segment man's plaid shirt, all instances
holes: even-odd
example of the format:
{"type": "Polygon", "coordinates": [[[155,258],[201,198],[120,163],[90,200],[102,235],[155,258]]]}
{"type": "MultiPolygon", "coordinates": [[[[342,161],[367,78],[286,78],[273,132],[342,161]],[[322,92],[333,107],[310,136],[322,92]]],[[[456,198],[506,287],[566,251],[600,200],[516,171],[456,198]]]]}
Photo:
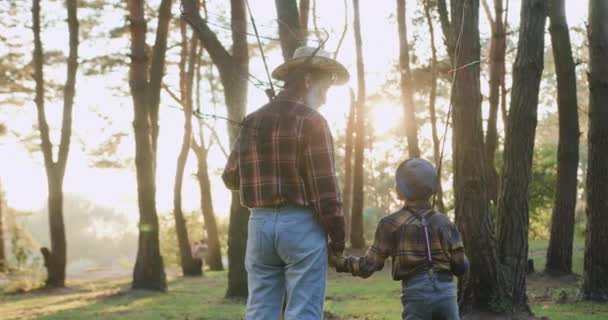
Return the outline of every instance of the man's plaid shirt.
{"type": "Polygon", "coordinates": [[[246,117],[236,142],[230,155],[222,177],[227,187],[232,190],[240,190],[241,204],[247,207],[274,207],[288,205],[312,208],[320,219],[331,239],[334,247],[343,248],[344,240],[344,220],[340,193],[335,171],[333,139],[326,120],[315,110],[306,106],[300,101],[292,99],[280,94],[276,99],[246,117]]]}
{"type": "MultiPolygon", "coordinates": [[[[359,257],[348,257],[344,262],[345,271],[360,277],[367,278],[374,272],[382,269],[388,256],[392,258],[392,276],[394,280],[408,280],[413,276],[427,271],[429,267],[427,263],[425,237],[421,222],[414,215],[419,212],[426,217],[428,228],[432,261],[430,268],[435,272],[442,272],[460,275],[468,269],[468,261],[465,255],[463,243],[458,229],[444,214],[434,213],[430,210],[422,208],[405,208],[382,218],[377,227],[373,244],[367,251],[365,256],[359,257]]],[[[430,207],[430,204],[423,207],[430,207]]]]}

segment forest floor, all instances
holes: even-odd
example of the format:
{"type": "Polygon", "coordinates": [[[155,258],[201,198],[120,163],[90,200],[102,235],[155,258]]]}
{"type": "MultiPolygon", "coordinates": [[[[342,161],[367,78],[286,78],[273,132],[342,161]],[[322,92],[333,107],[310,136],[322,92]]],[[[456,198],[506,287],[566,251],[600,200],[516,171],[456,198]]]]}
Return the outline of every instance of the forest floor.
{"type": "MultiPolygon", "coordinates": [[[[97,271],[95,277],[90,276],[69,280],[67,288],[50,290],[42,289],[21,291],[24,280],[9,280],[0,285],[0,318],[4,320],[21,319],[69,319],[73,320],[96,319],[154,320],[159,319],[199,320],[242,319],[244,314],[244,301],[224,299],[227,272],[207,272],[204,277],[190,278],[181,277],[174,271],[168,272],[169,292],[165,294],[129,290],[130,278],[116,271],[105,272],[97,271]]],[[[385,269],[365,280],[331,272],[329,277],[325,307],[326,320],[360,319],[400,319],[399,284],[390,279],[389,270],[385,269]]],[[[608,304],[603,304],[580,301],[578,295],[581,279],[576,275],[554,278],[535,272],[528,277],[528,294],[531,306],[536,316],[551,319],[588,319],[593,320],[608,319],[608,304]]],[[[544,251],[547,241],[532,241],[530,245],[530,256],[534,260],[537,271],[544,266],[544,251]]],[[[574,257],[574,272],[579,275],[582,271],[582,243],[577,242],[574,257]]]]}

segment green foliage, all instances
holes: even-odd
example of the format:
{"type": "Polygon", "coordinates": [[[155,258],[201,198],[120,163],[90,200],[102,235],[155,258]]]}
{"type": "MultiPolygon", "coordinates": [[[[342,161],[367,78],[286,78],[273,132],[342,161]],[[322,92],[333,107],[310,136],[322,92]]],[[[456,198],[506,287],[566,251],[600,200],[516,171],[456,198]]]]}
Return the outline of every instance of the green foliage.
{"type": "Polygon", "coordinates": [[[531,239],[549,239],[550,233],[550,226],[557,176],[556,172],[557,164],[556,156],[557,152],[556,146],[551,144],[545,144],[541,145],[537,145],[534,152],[534,156],[532,168],[532,179],[530,184],[529,197],[529,204],[530,220],[529,235],[531,239]]]}
{"type": "MultiPolygon", "coordinates": [[[[180,266],[180,255],[175,224],[175,217],[171,214],[163,214],[159,216],[160,232],[160,247],[164,262],[166,266],[180,266]]],[[[184,214],[188,232],[189,239],[191,243],[204,238],[204,224],[202,221],[202,215],[198,212],[195,211],[188,214],[184,214]]]]}
{"type": "Polygon", "coordinates": [[[11,249],[12,259],[15,263],[11,264],[12,268],[18,270],[22,270],[39,265],[40,263],[40,256],[34,256],[34,248],[29,240],[29,236],[19,227],[15,226],[11,235],[10,243],[11,249]]]}

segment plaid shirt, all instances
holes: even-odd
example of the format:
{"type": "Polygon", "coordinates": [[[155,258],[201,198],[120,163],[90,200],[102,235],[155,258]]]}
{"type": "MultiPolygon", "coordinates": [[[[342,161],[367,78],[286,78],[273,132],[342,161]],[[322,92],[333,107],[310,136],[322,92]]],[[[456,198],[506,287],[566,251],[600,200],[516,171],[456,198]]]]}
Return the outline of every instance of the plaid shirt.
{"type": "Polygon", "coordinates": [[[312,208],[319,217],[332,241],[334,248],[344,247],[344,221],[341,198],[335,171],[333,139],[326,120],[315,110],[306,106],[300,101],[292,99],[280,94],[276,99],[246,117],[236,142],[230,155],[222,177],[227,187],[232,190],[240,190],[241,204],[247,207],[272,207],[291,205],[312,208]]]}
{"type": "MultiPolygon", "coordinates": [[[[374,272],[382,269],[388,256],[392,257],[392,276],[394,280],[407,280],[413,276],[425,272],[429,268],[426,255],[425,237],[421,221],[414,216],[421,209],[417,208],[406,208],[382,218],[379,223],[376,231],[373,245],[367,251],[364,257],[346,257],[344,263],[345,271],[366,279],[374,272]]],[[[421,213],[427,220],[432,261],[431,268],[434,272],[448,272],[458,275],[465,273],[468,268],[468,261],[465,255],[463,243],[459,232],[456,227],[445,215],[426,209],[421,213]]]]}

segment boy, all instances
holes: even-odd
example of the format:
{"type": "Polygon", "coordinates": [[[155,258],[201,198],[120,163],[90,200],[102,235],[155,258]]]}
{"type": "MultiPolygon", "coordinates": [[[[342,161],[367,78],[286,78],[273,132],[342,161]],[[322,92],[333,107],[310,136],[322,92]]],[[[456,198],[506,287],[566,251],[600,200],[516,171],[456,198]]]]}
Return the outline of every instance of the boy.
{"type": "Polygon", "coordinates": [[[392,260],[392,278],[402,282],[402,292],[401,299],[403,307],[402,320],[425,319],[459,319],[456,287],[453,281],[453,275],[460,276],[468,271],[469,263],[466,257],[460,234],[455,225],[443,214],[433,211],[429,200],[435,192],[438,179],[434,166],[426,160],[415,158],[401,163],[396,172],[396,186],[399,199],[406,202],[402,209],[383,218],[378,224],[373,244],[362,257],[339,257],[333,254],[331,259],[338,272],[344,272],[364,278],[383,268],[386,258],[390,256],[392,260]]]}

